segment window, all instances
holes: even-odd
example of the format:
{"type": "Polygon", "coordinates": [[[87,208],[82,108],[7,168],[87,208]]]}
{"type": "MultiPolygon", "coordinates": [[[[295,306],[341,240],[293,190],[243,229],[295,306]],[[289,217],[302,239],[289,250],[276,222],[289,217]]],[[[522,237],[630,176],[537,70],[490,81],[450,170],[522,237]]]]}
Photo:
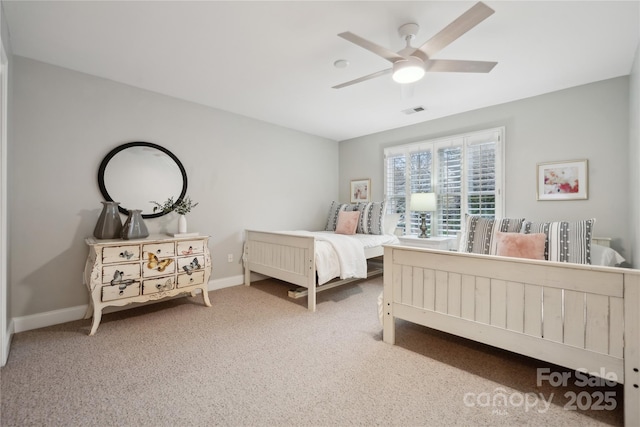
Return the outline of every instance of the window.
{"type": "Polygon", "coordinates": [[[427,224],[432,234],[441,236],[454,235],[460,231],[465,214],[474,214],[488,217],[503,216],[503,204],[502,197],[503,177],[502,170],[504,127],[482,131],[387,148],[384,150],[385,158],[385,196],[388,213],[401,213],[401,221],[398,227],[403,227],[406,234],[418,234],[421,220],[420,213],[409,211],[409,203],[411,193],[426,192],[434,192],[437,196],[437,212],[427,213],[427,224]]]}

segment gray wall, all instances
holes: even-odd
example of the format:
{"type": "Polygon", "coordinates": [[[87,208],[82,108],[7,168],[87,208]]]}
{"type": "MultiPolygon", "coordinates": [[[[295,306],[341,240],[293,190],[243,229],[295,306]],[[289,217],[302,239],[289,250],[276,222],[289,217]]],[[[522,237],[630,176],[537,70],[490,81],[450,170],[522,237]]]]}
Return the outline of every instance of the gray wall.
{"type": "MultiPolygon", "coordinates": [[[[0,305],[2,305],[0,312],[3,317],[0,321],[2,329],[0,333],[0,346],[3,346],[0,350],[0,365],[4,365],[9,352],[9,345],[11,337],[11,322],[12,316],[11,307],[8,301],[11,301],[11,290],[9,286],[9,261],[10,257],[8,232],[0,231],[0,241],[3,246],[0,255],[5,258],[0,261],[3,267],[0,267],[0,305]]],[[[12,56],[10,40],[4,10],[4,5],[0,2],[0,39],[8,61],[7,68],[8,85],[7,92],[7,124],[7,140],[11,137],[12,130],[11,117],[12,87],[11,82],[13,77],[12,64],[12,56]]],[[[2,184],[2,194],[0,198],[3,205],[0,209],[4,210],[0,216],[0,220],[6,223],[8,228],[8,219],[9,215],[8,208],[8,167],[4,166],[9,163],[7,158],[7,162],[3,161],[3,165],[0,169],[0,181],[2,184]]],[[[2,147],[2,149],[9,149],[8,142],[6,147],[2,147]]]]}
{"type": "Polygon", "coordinates": [[[635,59],[630,78],[630,130],[629,149],[630,191],[629,197],[630,209],[630,237],[632,244],[630,257],[635,268],[640,268],[640,43],[636,50],[635,59]]]}
{"type": "MultiPolygon", "coordinates": [[[[350,179],[371,178],[373,199],[383,200],[383,149],[389,146],[500,126],[506,126],[505,148],[506,152],[505,215],[520,216],[533,220],[575,220],[596,218],[595,235],[615,238],[613,245],[626,258],[630,256],[629,159],[629,77],[625,76],[452,116],[340,142],[340,199],[348,201],[350,179]],[[589,159],[589,200],[565,201],[536,201],[536,166],[538,162],[571,160],[589,159]]],[[[637,155],[633,161],[636,168],[640,165],[637,155]]]]}
{"type": "MultiPolygon", "coordinates": [[[[102,158],[117,145],[132,141],[148,141],[164,146],[175,154],[185,166],[189,181],[188,195],[201,204],[188,215],[190,230],[211,236],[210,245],[213,261],[212,280],[236,279],[241,275],[242,231],[248,228],[269,230],[323,227],[329,203],[338,196],[338,143],[255,120],[168,97],[14,55],[14,87],[13,118],[15,131],[10,143],[10,253],[11,315],[17,317],[87,304],[89,295],[82,283],[82,272],[88,251],[83,239],[91,235],[101,209],[101,196],[97,183],[97,171],[102,158]],[[228,253],[234,254],[235,262],[227,263],[228,253]]],[[[177,230],[177,216],[146,220],[151,233],[177,230]]]]}

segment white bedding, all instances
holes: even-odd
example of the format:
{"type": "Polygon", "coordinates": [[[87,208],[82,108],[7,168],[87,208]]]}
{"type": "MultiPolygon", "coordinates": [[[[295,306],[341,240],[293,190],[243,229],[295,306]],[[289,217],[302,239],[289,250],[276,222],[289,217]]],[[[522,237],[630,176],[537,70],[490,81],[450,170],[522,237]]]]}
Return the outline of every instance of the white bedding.
{"type": "Polygon", "coordinates": [[[337,277],[342,279],[367,277],[367,265],[364,250],[385,244],[393,244],[398,242],[396,235],[373,235],[365,234],[343,235],[328,231],[311,232],[307,231],[288,231],[287,233],[310,236],[314,236],[316,243],[316,249],[315,260],[319,286],[337,277]]]}
{"type": "Polygon", "coordinates": [[[592,243],[591,248],[591,265],[610,266],[616,266],[626,261],[618,252],[608,247],[603,246],[592,243]]]}

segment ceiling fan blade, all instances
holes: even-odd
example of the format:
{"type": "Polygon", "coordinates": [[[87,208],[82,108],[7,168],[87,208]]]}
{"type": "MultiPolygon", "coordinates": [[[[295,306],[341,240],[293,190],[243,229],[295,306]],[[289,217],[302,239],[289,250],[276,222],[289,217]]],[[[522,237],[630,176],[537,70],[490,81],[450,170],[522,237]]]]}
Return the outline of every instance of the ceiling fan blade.
{"type": "Polygon", "coordinates": [[[495,11],[482,2],[478,2],[468,10],[417,49],[412,55],[418,57],[423,60],[427,60],[448,45],[481,22],[494,13],[495,11]]]}
{"type": "Polygon", "coordinates": [[[337,89],[352,85],[358,83],[378,77],[392,72],[392,69],[384,69],[386,70],[379,71],[375,73],[370,74],[366,76],[361,77],[357,79],[334,86],[331,88],[337,89]]]}
{"type": "Polygon", "coordinates": [[[397,62],[395,61],[406,59],[402,56],[388,49],[378,45],[365,39],[350,32],[344,32],[337,35],[375,54],[384,58],[393,63],[397,62]]]}
{"type": "Polygon", "coordinates": [[[488,73],[494,68],[497,62],[461,60],[456,60],[436,59],[434,60],[427,60],[425,63],[427,72],[456,72],[479,73],[488,73]]]}

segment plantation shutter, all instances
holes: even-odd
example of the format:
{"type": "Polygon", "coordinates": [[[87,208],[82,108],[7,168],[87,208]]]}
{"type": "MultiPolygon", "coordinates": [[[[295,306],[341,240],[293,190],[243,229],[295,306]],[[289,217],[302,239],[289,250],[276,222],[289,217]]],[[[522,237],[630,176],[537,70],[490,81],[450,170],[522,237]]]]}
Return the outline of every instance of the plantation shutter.
{"type": "Polygon", "coordinates": [[[408,180],[406,156],[401,153],[388,155],[385,160],[385,167],[386,171],[385,178],[385,188],[387,212],[394,213],[400,213],[401,217],[397,227],[404,227],[405,221],[404,221],[406,209],[406,198],[407,188],[406,184],[408,180]]]}
{"type": "Polygon", "coordinates": [[[495,200],[496,196],[495,173],[495,142],[487,142],[469,145],[467,149],[467,212],[470,214],[488,217],[494,217],[496,206],[495,200]]]}
{"type": "Polygon", "coordinates": [[[437,220],[432,234],[442,236],[455,235],[461,228],[461,206],[463,187],[462,175],[463,159],[463,148],[461,144],[460,145],[440,148],[438,151],[438,169],[437,214],[437,220]]]}
{"type": "MultiPolygon", "coordinates": [[[[410,195],[414,193],[422,193],[431,192],[432,184],[432,179],[431,175],[432,167],[432,151],[429,149],[415,152],[410,154],[410,174],[411,178],[410,185],[410,193],[406,196],[410,199],[410,195]]],[[[420,233],[421,217],[421,213],[412,211],[410,216],[409,225],[409,234],[415,234],[420,233]]],[[[431,213],[427,213],[426,218],[427,227],[431,226],[431,213]]]]}
{"type": "Polygon", "coordinates": [[[421,221],[421,212],[410,212],[409,202],[412,193],[433,192],[437,195],[437,212],[427,214],[427,222],[433,236],[454,236],[461,230],[465,214],[481,215],[487,217],[503,216],[502,189],[502,156],[504,127],[488,130],[393,147],[385,148],[385,197],[387,204],[387,213],[401,213],[401,220],[397,227],[403,227],[406,234],[418,234],[421,221]]]}

